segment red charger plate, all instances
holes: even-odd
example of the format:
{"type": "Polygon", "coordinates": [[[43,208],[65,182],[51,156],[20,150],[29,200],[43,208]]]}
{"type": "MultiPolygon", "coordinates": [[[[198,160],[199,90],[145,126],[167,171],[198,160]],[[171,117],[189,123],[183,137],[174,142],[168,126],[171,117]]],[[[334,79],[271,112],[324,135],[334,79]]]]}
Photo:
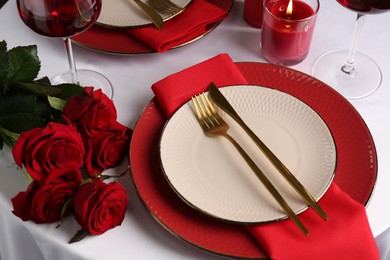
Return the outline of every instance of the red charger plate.
{"type": "MultiPolygon", "coordinates": [[[[98,25],[94,25],[86,31],[76,36],[72,37],[72,41],[81,46],[96,51],[115,54],[139,54],[156,52],[154,49],[122,29],[118,28],[109,28],[98,25]]],[[[230,11],[235,0],[207,0],[211,3],[225,11],[230,11]]],[[[205,34],[195,36],[192,40],[175,47],[179,47],[194,42],[217,27],[219,23],[211,25],[209,29],[205,34]]],[[[181,15],[185,15],[185,11],[180,14],[181,15]]]]}
{"type": "MultiPolygon", "coordinates": [[[[158,222],[176,236],[194,246],[215,254],[236,258],[255,259],[267,259],[267,254],[258,243],[243,226],[222,222],[202,214],[189,206],[178,197],[168,184],[160,167],[159,152],[159,143],[162,130],[166,119],[155,97],[147,106],[141,115],[134,129],[130,151],[131,176],[139,196],[146,207],[158,222]]],[[[276,65],[250,62],[235,63],[249,83],[277,89],[294,96],[312,107],[324,120],[333,134],[337,149],[338,163],[334,180],[341,189],[361,204],[367,205],[375,185],[377,174],[377,160],[375,146],[371,135],[365,123],[359,114],[349,102],[334,90],[320,81],[308,75],[292,69],[276,65]]]]}

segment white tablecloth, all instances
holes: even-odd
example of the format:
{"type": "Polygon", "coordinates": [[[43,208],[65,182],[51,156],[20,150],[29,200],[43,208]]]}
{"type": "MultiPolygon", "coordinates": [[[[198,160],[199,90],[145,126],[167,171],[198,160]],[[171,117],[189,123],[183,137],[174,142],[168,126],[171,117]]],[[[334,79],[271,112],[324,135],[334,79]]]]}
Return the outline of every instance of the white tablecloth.
{"type": "MultiPolygon", "coordinates": [[[[157,223],[143,206],[136,193],[128,175],[121,180],[126,187],[129,197],[129,209],[122,225],[100,236],[87,238],[80,242],[70,245],[66,242],[78,230],[78,226],[72,218],[68,218],[60,229],[55,229],[56,224],[47,224],[37,225],[30,222],[22,222],[11,213],[12,208],[10,200],[18,192],[25,189],[27,184],[22,174],[18,173],[9,152],[5,150],[0,152],[0,260],[42,260],[116,259],[219,259],[219,257],[202,251],[189,245],[173,236],[157,223]]],[[[243,18],[243,0],[236,1],[229,17],[211,33],[191,44],[162,54],[158,53],[122,56],[100,53],[74,46],[74,50],[78,68],[88,68],[102,72],[110,79],[115,88],[114,101],[118,110],[118,121],[132,128],[143,108],[153,96],[150,85],[166,76],[224,52],[228,53],[234,61],[249,61],[264,62],[260,54],[259,42],[260,30],[248,27],[243,18]]],[[[382,86],[374,95],[368,98],[350,102],[362,115],[373,136],[378,153],[379,169],[375,191],[367,210],[368,218],[384,259],[389,255],[390,231],[385,232],[390,226],[390,210],[388,210],[388,201],[390,197],[390,152],[390,121],[387,117],[390,113],[390,36],[388,28],[390,17],[390,13],[368,16],[364,26],[358,50],[371,56],[381,66],[384,76],[382,86]]],[[[25,26],[19,18],[14,0],[10,0],[0,11],[0,40],[6,40],[9,49],[16,46],[34,44],[38,45],[38,54],[42,62],[41,75],[51,76],[68,70],[62,41],[37,35],[25,26]]],[[[310,52],[305,60],[292,68],[311,74],[311,65],[317,57],[325,52],[337,49],[347,49],[351,41],[356,14],[343,8],[334,0],[322,0],[319,14],[310,52]]],[[[125,168],[125,163],[115,171],[119,172],[125,168]]]]}

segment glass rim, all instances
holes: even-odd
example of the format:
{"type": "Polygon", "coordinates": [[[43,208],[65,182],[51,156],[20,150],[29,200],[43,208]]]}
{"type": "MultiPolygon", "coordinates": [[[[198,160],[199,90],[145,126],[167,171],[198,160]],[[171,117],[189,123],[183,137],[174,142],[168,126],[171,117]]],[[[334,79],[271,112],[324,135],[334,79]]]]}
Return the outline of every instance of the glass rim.
{"type": "MultiPolygon", "coordinates": [[[[308,17],[301,19],[290,20],[290,19],[281,18],[275,15],[268,9],[266,5],[269,0],[264,0],[263,3],[263,10],[276,19],[283,22],[291,24],[299,23],[313,19],[316,17],[319,11],[320,7],[320,2],[319,0],[315,0],[315,1],[317,4],[317,8],[315,9],[313,14],[308,17]]],[[[300,1],[302,0],[297,0],[300,1]]]]}

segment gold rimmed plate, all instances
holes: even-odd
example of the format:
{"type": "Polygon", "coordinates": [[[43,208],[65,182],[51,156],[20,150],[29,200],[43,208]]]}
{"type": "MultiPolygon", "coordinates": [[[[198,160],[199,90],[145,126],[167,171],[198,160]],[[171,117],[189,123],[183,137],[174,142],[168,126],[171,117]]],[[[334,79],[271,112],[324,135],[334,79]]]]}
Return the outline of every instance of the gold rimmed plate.
{"type": "MultiPolygon", "coordinates": [[[[278,203],[257,178],[250,168],[231,144],[222,138],[209,137],[204,134],[194,114],[192,103],[189,101],[174,114],[167,123],[161,136],[160,151],[162,168],[169,183],[178,194],[182,198],[190,205],[203,212],[218,219],[240,223],[260,223],[281,220],[287,217],[285,213],[278,203]]],[[[336,150],[332,136],[327,126],[318,114],[305,103],[290,95],[277,90],[256,86],[245,86],[224,87],[220,90],[250,127],[285,164],[316,200],[320,199],[329,186],[333,179],[336,163],[336,150]]],[[[244,148],[281,194],[296,213],[303,212],[308,206],[278,172],[272,164],[235,121],[222,111],[220,113],[230,126],[229,132],[244,148]]]]}
{"type": "MultiPolygon", "coordinates": [[[[96,24],[103,26],[115,28],[135,28],[152,25],[151,21],[146,17],[133,0],[102,0],[102,8],[96,24]]],[[[175,4],[183,8],[183,11],[193,0],[170,0],[175,4]]],[[[174,14],[160,13],[164,21],[166,21],[181,13],[179,12],[174,14]]],[[[144,3],[148,4],[148,0],[142,0],[144,3]]]]}

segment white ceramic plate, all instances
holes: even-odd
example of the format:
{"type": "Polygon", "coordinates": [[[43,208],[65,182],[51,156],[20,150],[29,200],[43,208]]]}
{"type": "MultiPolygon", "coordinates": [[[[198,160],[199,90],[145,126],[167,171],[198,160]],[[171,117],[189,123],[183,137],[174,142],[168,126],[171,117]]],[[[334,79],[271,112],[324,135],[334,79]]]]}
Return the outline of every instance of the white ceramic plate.
{"type": "MultiPolygon", "coordinates": [[[[224,220],[241,223],[257,223],[273,221],[284,219],[286,215],[283,210],[265,188],[231,144],[224,137],[207,137],[203,132],[194,114],[192,103],[188,102],[179,109],[167,123],[162,134],[160,145],[161,164],[165,175],[169,183],[182,199],[195,208],[209,215],[224,220]]],[[[221,88],[221,91],[248,125],[281,160],[314,197],[317,201],[323,195],[333,180],[336,163],[336,150],[333,138],[327,126],[314,110],[299,100],[292,96],[277,90],[255,86],[233,86],[221,88]]],[[[240,143],[276,187],[292,208],[298,214],[309,207],[275,169],[262,153],[240,127],[226,114],[219,110],[224,119],[229,123],[230,127],[229,133],[240,143]]]]}
{"type": "MultiPolygon", "coordinates": [[[[97,24],[110,27],[118,27],[123,28],[140,27],[152,24],[148,17],[146,17],[133,0],[102,0],[102,9],[97,21],[97,24]]],[[[185,8],[193,0],[171,0],[172,2],[181,7],[185,8]]],[[[165,21],[173,17],[178,14],[172,15],[160,13],[164,21],[165,21]]],[[[143,2],[148,3],[148,0],[142,0],[143,2]]]]}

